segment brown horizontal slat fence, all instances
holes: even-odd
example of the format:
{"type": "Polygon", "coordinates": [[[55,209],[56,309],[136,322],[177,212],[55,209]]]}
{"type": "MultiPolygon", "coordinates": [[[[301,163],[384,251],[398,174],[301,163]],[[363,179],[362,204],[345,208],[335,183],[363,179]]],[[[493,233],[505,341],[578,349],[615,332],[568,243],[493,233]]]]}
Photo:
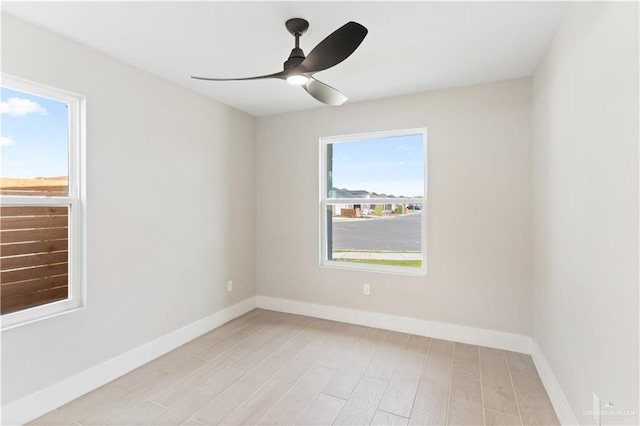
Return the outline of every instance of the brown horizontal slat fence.
{"type": "Polygon", "coordinates": [[[32,206],[2,206],[0,210],[0,312],[4,314],[68,298],[68,207],[32,206]]]}
{"type": "Polygon", "coordinates": [[[32,187],[24,186],[26,187],[12,188],[4,188],[0,189],[0,195],[18,195],[22,196],[27,195],[44,196],[42,195],[51,196],[68,196],[68,191],[66,187],[54,186],[36,186],[32,187]]]}
{"type": "Polygon", "coordinates": [[[60,176],[58,177],[20,178],[0,177],[0,195],[11,196],[67,196],[69,192],[68,176],[60,176]]]}

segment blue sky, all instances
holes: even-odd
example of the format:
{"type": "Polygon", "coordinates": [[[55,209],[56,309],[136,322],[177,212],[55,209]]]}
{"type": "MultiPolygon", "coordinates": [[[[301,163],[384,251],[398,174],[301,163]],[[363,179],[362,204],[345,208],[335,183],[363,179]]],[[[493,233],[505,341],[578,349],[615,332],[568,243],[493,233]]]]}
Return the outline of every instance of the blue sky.
{"type": "Polygon", "coordinates": [[[1,177],[22,178],[68,176],[68,122],[67,107],[65,103],[9,89],[2,87],[0,109],[1,114],[0,135],[1,177]]]}
{"type": "Polygon", "coordinates": [[[333,145],[333,186],[337,188],[344,188],[354,190],[364,190],[398,196],[424,196],[424,151],[422,134],[412,135],[335,143],[333,145]]]}

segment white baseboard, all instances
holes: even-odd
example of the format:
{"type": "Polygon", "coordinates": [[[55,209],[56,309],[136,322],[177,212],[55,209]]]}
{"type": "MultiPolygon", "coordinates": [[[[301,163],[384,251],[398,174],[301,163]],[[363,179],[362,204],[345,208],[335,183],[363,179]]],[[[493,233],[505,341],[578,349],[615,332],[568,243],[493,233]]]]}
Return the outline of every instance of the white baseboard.
{"type": "Polygon", "coordinates": [[[385,314],[310,303],[264,296],[257,296],[257,307],[277,311],[304,315],[331,320],[430,337],[508,350],[516,352],[530,354],[532,349],[531,344],[531,337],[522,335],[464,326],[385,314]]]}
{"type": "Polygon", "coordinates": [[[256,308],[256,297],[251,297],[236,304],[154,340],[66,379],[17,401],[8,404],[2,408],[0,415],[0,425],[15,425],[24,424],[37,418],[89,392],[170,351],[207,332],[237,317],[256,308]]]}
{"type": "Polygon", "coordinates": [[[531,355],[545,389],[550,399],[559,420],[562,425],[577,425],[578,422],[555,377],[551,368],[534,338],[532,340],[532,351],[531,355]]]}

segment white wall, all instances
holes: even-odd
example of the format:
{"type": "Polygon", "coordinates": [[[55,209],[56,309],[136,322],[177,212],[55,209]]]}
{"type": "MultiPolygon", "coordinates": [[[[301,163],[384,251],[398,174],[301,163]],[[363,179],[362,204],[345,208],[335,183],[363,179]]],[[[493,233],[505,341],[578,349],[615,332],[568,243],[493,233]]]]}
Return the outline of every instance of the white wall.
{"type": "Polygon", "coordinates": [[[520,79],[498,83],[422,94],[260,118],[257,127],[257,289],[259,295],[397,315],[529,335],[531,319],[531,220],[530,79],[520,79]],[[326,136],[409,128],[428,127],[428,273],[426,277],[405,276],[320,268],[319,263],[319,137],[326,136]],[[362,296],[363,282],[371,283],[371,297],[362,296]]]}
{"type": "Polygon", "coordinates": [[[2,335],[2,405],[7,404],[222,309],[255,294],[255,122],[254,118],[80,45],[6,15],[2,19],[2,72],[87,95],[87,213],[88,303],[86,309],[9,330],[2,335]],[[225,282],[234,279],[234,291],[227,294],[225,282]]]}
{"type": "Polygon", "coordinates": [[[533,220],[534,250],[533,335],[554,373],[579,423],[594,424],[593,418],[582,412],[592,409],[592,392],[596,392],[603,401],[612,401],[619,410],[633,410],[635,415],[603,420],[603,424],[639,424],[638,363],[638,136],[638,3],[595,2],[573,4],[569,9],[561,27],[533,78],[533,220]]]}

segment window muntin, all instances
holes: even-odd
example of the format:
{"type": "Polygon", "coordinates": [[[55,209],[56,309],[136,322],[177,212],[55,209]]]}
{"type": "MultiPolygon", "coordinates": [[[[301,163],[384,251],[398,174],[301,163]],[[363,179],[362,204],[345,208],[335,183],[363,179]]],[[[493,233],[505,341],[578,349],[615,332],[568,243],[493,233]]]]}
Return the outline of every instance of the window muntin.
{"type": "Polygon", "coordinates": [[[84,111],[84,97],[9,76],[3,75],[1,89],[2,145],[0,149],[0,253],[2,294],[0,299],[1,323],[4,329],[81,307],[83,303],[83,193],[81,185],[84,111]]]}
{"type": "Polygon", "coordinates": [[[321,224],[321,265],[326,266],[410,274],[425,274],[426,268],[426,129],[410,129],[410,130],[321,138],[321,224]]]}

